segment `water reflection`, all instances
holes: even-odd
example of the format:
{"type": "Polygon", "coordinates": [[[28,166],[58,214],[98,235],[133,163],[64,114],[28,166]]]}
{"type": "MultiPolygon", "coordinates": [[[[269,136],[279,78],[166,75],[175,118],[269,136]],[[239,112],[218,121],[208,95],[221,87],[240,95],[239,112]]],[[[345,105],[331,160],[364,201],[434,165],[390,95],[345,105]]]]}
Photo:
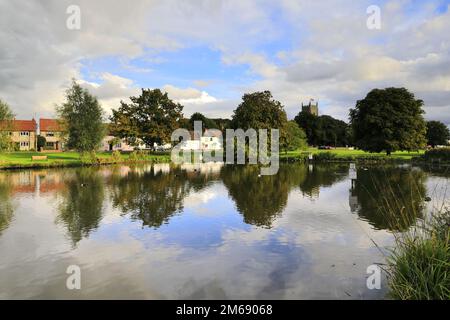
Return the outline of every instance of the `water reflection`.
{"type": "Polygon", "coordinates": [[[186,182],[186,172],[179,170],[170,170],[167,173],[160,170],[152,170],[148,171],[131,171],[125,176],[115,180],[111,188],[111,195],[113,206],[120,209],[125,214],[130,214],[132,219],[141,221],[144,226],[156,228],[169,221],[170,217],[177,213],[181,212],[183,208],[183,200],[188,192],[188,186],[186,182]]]}
{"type": "Polygon", "coordinates": [[[424,214],[422,203],[425,192],[430,192],[437,181],[444,183],[447,178],[437,178],[429,171],[406,167],[354,167],[347,164],[313,165],[283,164],[276,176],[259,176],[260,170],[255,166],[225,166],[221,164],[172,166],[167,164],[28,171],[0,172],[0,286],[0,298],[109,298],[240,298],[244,299],[295,298],[382,298],[384,292],[366,289],[366,265],[381,261],[380,253],[371,240],[384,247],[392,244],[391,224],[382,210],[384,204],[405,203],[404,208],[393,212],[394,218],[413,212],[399,229],[404,230],[424,214]],[[66,269],[71,263],[83,267],[87,289],[75,293],[65,289],[66,269]]]}
{"type": "Polygon", "coordinates": [[[14,210],[13,205],[11,199],[12,187],[8,180],[7,175],[2,175],[0,178],[0,236],[2,231],[6,229],[9,225],[13,218],[14,210]]]}
{"type": "Polygon", "coordinates": [[[350,207],[352,211],[357,213],[360,217],[366,220],[377,229],[384,229],[396,231],[403,231],[407,229],[419,218],[423,218],[424,200],[426,193],[425,183],[426,175],[423,171],[409,168],[387,167],[361,168],[357,169],[357,178],[352,185],[349,197],[350,207]]]}
{"type": "MultiPolygon", "coordinates": [[[[67,178],[64,182],[65,187],[59,190],[62,198],[62,202],[59,206],[59,212],[56,218],[56,222],[64,225],[73,244],[76,245],[83,237],[87,237],[91,231],[97,229],[103,214],[103,203],[105,195],[104,188],[104,181],[98,170],[87,168],[81,168],[75,172],[75,174],[67,178]]],[[[58,183],[53,183],[52,187],[57,188],[58,183]]]]}

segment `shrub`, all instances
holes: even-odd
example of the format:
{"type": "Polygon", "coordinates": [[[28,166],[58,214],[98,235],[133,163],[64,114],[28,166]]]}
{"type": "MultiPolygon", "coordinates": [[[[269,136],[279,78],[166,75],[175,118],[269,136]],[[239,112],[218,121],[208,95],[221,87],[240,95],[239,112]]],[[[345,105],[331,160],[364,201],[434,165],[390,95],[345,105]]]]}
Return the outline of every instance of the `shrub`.
{"type": "Polygon", "coordinates": [[[437,160],[440,161],[449,161],[450,163],[450,147],[447,147],[443,148],[439,148],[428,150],[425,153],[422,157],[422,159],[429,161],[437,160]]]}
{"type": "Polygon", "coordinates": [[[417,300],[421,299],[446,300],[450,299],[450,212],[448,211],[438,214],[428,222],[424,224],[412,233],[402,236],[397,239],[397,247],[391,256],[388,260],[389,266],[389,279],[391,291],[391,297],[399,299],[412,299],[417,300]]]}
{"type": "Polygon", "coordinates": [[[129,160],[134,162],[141,161],[145,160],[147,155],[146,152],[142,151],[143,150],[139,150],[137,151],[133,151],[129,156],[129,160]]]}
{"type": "Polygon", "coordinates": [[[111,156],[112,162],[117,163],[122,161],[122,159],[121,152],[118,150],[114,151],[113,151],[111,156]]]}
{"type": "Polygon", "coordinates": [[[316,161],[326,161],[335,160],[336,158],[336,154],[331,152],[320,152],[318,153],[313,155],[313,159],[316,161]]]}

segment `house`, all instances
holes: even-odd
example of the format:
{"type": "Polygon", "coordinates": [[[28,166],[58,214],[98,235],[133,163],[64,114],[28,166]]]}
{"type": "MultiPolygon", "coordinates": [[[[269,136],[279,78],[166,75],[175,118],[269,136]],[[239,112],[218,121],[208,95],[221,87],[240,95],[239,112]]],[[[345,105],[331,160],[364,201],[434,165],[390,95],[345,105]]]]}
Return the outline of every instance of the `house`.
{"type": "Polygon", "coordinates": [[[182,142],[180,148],[182,150],[222,150],[223,146],[222,137],[222,133],[218,130],[206,129],[203,135],[200,136],[196,131],[190,131],[190,139],[182,142]]]}
{"type": "Polygon", "coordinates": [[[130,152],[136,149],[135,148],[135,147],[127,143],[125,139],[116,138],[116,137],[110,134],[106,136],[105,136],[102,141],[101,151],[121,151],[130,152]]]}
{"type": "Polygon", "coordinates": [[[63,147],[63,130],[61,125],[59,121],[55,119],[50,119],[40,118],[39,124],[40,136],[43,136],[46,140],[46,144],[44,148],[45,150],[49,150],[62,151],[63,147]]]}
{"type": "Polygon", "coordinates": [[[15,146],[17,150],[25,151],[36,150],[37,146],[37,139],[36,135],[37,125],[36,121],[34,119],[30,120],[18,120],[14,119],[10,121],[2,121],[0,124],[0,131],[5,131],[9,132],[11,139],[15,146]]]}

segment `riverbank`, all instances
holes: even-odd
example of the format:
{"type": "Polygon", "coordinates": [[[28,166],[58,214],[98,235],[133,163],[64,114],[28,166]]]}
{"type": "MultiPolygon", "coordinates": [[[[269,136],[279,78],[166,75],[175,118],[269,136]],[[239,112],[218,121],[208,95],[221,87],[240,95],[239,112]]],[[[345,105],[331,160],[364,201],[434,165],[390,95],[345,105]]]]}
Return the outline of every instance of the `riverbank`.
{"type": "MultiPolygon", "coordinates": [[[[45,153],[47,152],[14,152],[10,153],[0,153],[0,169],[42,168],[57,167],[69,167],[93,165],[114,164],[121,164],[141,162],[167,163],[171,161],[170,153],[132,152],[133,153],[103,152],[96,153],[94,157],[86,156],[82,157],[79,153],[75,152],[45,153]],[[32,160],[32,156],[47,156],[47,160],[32,160]]],[[[285,152],[280,152],[280,160],[288,162],[302,162],[311,161],[310,154],[313,162],[353,162],[376,163],[408,162],[423,158],[424,151],[413,152],[401,151],[395,152],[388,156],[384,153],[370,153],[359,150],[353,150],[345,148],[339,148],[328,150],[320,150],[316,148],[309,148],[306,150],[301,150],[285,152]]]]}
{"type": "Polygon", "coordinates": [[[395,299],[410,300],[450,300],[450,210],[447,208],[433,216],[427,221],[413,230],[405,234],[398,236],[396,240],[396,246],[388,260],[388,271],[390,290],[390,296],[395,299]]]}
{"type": "Polygon", "coordinates": [[[97,165],[117,164],[121,164],[143,162],[153,162],[157,163],[166,162],[170,162],[170,154],[164,153],[157,153],[159,154],[137,152],[127,153],[120,153],[116,152],[112,153],[108,152],[100,152],[95,154],[95,158],[89,155],[82,156],[77,152],[61,152],[57,153],[33,152],[14,152],[10,153],[0,153],[0,170],[5,169],[45,168],[58,167],[71,167],[97,165]],[[47,160],[32,160],[32,156],[47,156],[47,160]]]}

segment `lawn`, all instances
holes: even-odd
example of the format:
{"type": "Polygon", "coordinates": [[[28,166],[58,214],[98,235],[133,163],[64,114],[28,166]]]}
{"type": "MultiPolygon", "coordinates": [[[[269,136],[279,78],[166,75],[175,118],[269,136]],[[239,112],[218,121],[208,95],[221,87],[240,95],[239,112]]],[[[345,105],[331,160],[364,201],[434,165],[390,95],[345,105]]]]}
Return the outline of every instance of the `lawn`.
{"type": "MultiPolygon", "coordinates": [[[[13,152],[9,153],[0,153],[0,168],[11,167],[40,167],[63,166],[76,166],[82,164],[79,153],[75,152],[45,153],[33,152],[13,152]],[[32,156],[47,156],[48,160],[32,160],[32,156]]],[[[99,152],[95,156],[106,163],[111,162],[119,162],[113,160],[111,153],[105,152],[99,152]]],[[[167,161],[168,156],[163,154],[159,155],[151,154],[153,155],[148,155],[142,160],[155,161],[167,161]]],[[[130,160],[130,154],[121,154],[121,161],[125,162],[130,160]]]]}
{"type": "MultiPolygon", "coordinates": [[[[288,153],[281,152],[280,155],[281,158],[286,157],[294,157],[301,154],[308,154],[310,153],[315,154],[320,153],[327,152],[335,154],[340,158],[348,158],[355,157],[353,158],[364,157],[386,157],[386,152],[380,153],[371,153],[360,150],[352,150],[345,148],[337,148],[329,150],[320,150],[317,148],[313,148],[311,147],[306,150],[300,151],[302,150],[290,151],[286,152],[288,153]]],[[[393,158],[409,160],[413,157],[419,156],[425,153],[423,150],[417,152],[399,151],[392,153],[391,156],[393,158]]]]}
{"type": "MultiPolygon", "coordinates": [[[[0,168],[15,167],[41,167],[64,166],[76,166],[82,164],[79,153],[75,152],[47,153],[31,152],[14,152],[10,153],[0,153],[0,168]],[[34,155],[40,156],[45,155],[49,158],[46,160],[33,160],[30,158],[34,155]]],[[[279,153],[281,158],[294,158],[300,155],[306,155],[310,153],[315,154],[326,152],[336,154],[339,160],[369,157],[386,157],[386,153],[370,153],[359,150],[351,150],[344,148],[338,148],[330,150],[319,150],[316,148],[308,148],[308,150],[283,152],[279,153]]],[[[120,154],[122,160],[112,159],[111,153],[105,152],[100,152],[95,155],[104,163],[112,163],[132,161],[137,161],[130,158],[130,154],[120,154]]],[[[393,153],[390,158],[396,159],[409,160],[413,157],[423,155],[424,151],[414,152],[398,151],[393,153]]],[[[166,154],[151,154],[145,156],[144,159],[138,159],[138,161],[170,162],[170,155],[166,154]]]]}

